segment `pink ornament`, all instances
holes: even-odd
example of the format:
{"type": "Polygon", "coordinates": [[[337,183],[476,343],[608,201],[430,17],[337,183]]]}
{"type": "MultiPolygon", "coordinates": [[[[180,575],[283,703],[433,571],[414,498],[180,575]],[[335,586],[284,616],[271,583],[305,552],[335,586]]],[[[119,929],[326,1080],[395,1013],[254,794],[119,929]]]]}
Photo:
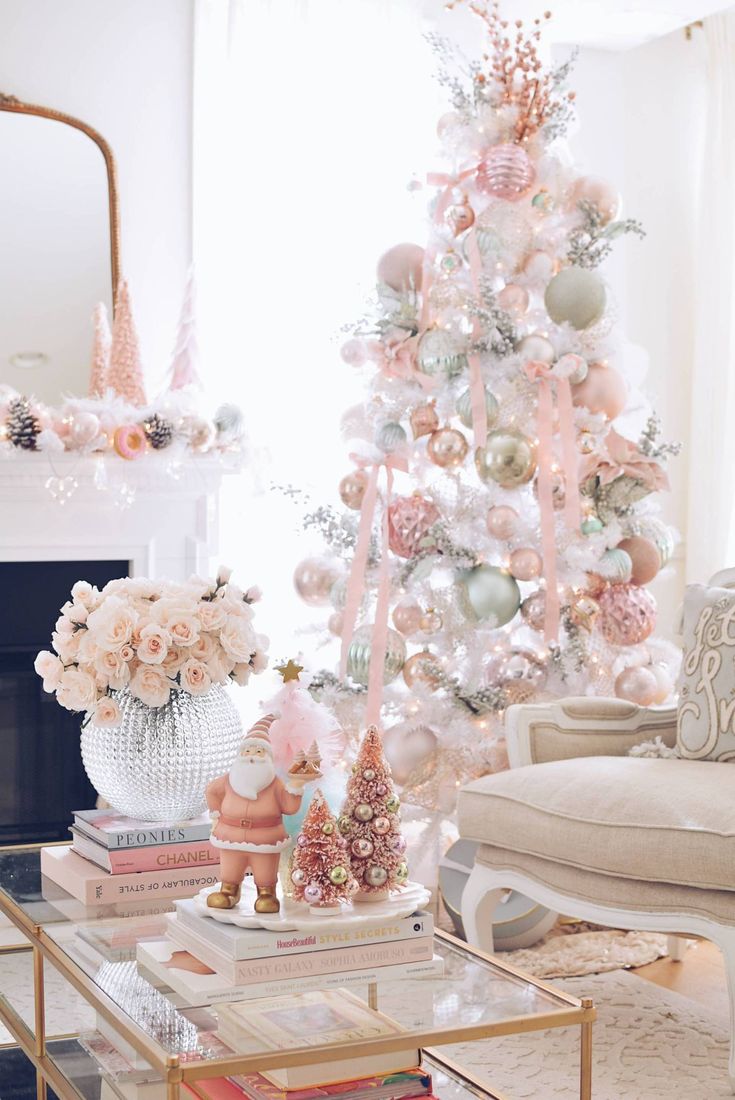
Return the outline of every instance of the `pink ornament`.
{"type": "Polygon", "coordinates": [[[341,611],[337,611],[331,614],[328,621],[328,628],[331,633],[337,637],[341,637],[344,624],[344,616],[341,611]]]}
{"type": "Polygon", "coordinates": [[[627,398],[625,382],[620,374],[612,368],[599,363],[591,363],[584,381],[572,387],[573,404],[578,407],[584,407],[593,413],[603,413],[608,419],[613,420],[624,410],[627,398]]]}
{"type": "Polygon", "coordinates": [[[417,632],[420,628],[422,617],[422,612],[420,607],[417,602],[413,601],[405,600],[396,605],[393,611],[392,617],[394,626],[399,632],[405,636],[409,636],[417,632]]]}
{"type": "Polygon", "coordinates": [[[629,667],[622,671],[615,680],[615,693],[617,697],[644,707],[652,705],[656,698],[658,691],[658,683],[652,671],[646,667],[629,667]]]}
{"type": "Polygon", "coordinates": [[[373,831],[379,835],[385,835],[389,833],[391,829],[391,824],[389,818],[382,816],[378,816],[373,823],[373,831]]]}
{"type": "Polygon", "coordinates": [[[358,469],[344,476],[339,483],[339,494],[342,501],[349,509],[360,510],[368,483],[368,477],[364,470],[358,469]]]}
{"type": "Polygon", "coordinates": [[[377,267],[377,275],[379,282],[385,283],[395,291],[420,290],[422,282],[424,250],[421,246],[411,243],[401,243],[392,247],[380,257],[377,267]]]}
{"type": "Polygon", "coordinates": [[[449,206],[444,213],[444,219],[454,236],[458,236],[472,226],[475,220],[475,215],[473,210],[468,201],[467,196],[463,196],[461,202],[449,206]]]}
{"type": "Polygon", "coordinates": [[[345,343],[340,350],[341,357],[346,364],[353,367],[360,367],[365,363],[367,358],[365,345],[364,341],[358,338],[352,338],[345,343]]]}
{"type": "Polygon", "coordinates": [[[497,539],[505,541],[513,537],[517,527],[518,513],[509,505],[498,505],[488,511],[486,522],[488,533],[497,539]]]}
{"type": "Polygon", "coordinates": [[[623,646],[636,645],[646,640],[653,631],[656,621],[656,604],[648,590],[628,583],[608,586],[598,597],[599,609],[597,623],[604,638],[610,645],[623,646]]]}
{"type": "Polygon", "coordinates": [[[294,585],[298,594],[304,602],[311,606],[323,606],[328,604],[332,587],[341,574],[337,565],[327,559],[319,558],[308,558],[298,564],[294,573],[294,585]]]}
{"type": "Polygon", "coordinates": [[[68,439],[74,449],[83,449],[89,446],[98,436],[100,432],[100,425],[98,417],[94,413],[80,411],[72,414],[68,439]]]}
{"type": "Polygon", "coordinates": [[[532,629],[539,632],[543,630],[545,625],[546,605],[545,591],[539,590],[530,595],[522,602],[520,610],[521,616],[525,624],[532,629]]]}
{"type": "Polygon", "coordinates": [[[534,182],[536,173],[534,166],[528,155],[522,147],[513,143],[505,143],[491,147],[477,171],[476,184],[481,192],[509,201],[516,201],[526,194],[534,182]]]}
{"type": "Polygon", "coordinates": [[[435,504],[418,493],[414,493],[409,497],[395,497],[388,509],[389,543],[390,549],[400,557],[410,558],[416,555],[422,548],[422,542],[426,538],[431,527],[439,518],[439,511],[435,504]]]}
{"type": "Polygon", "coordinates": [[[599,178],[585,176],[577,179],[572,188],[570,199],[570,204],[573,208],[583,201],[591,204],[601,216],[603,224],[607,224],[618,216],[621,203],[620,197],[616,189],[606,181],[599,178]]]}
{"type": "Polygon", "coordinates": [[[542,560],[537,551],[531,548],[521,548],[513,551],[510,556],[509,568],[512,576],[521,581],[528,581],[540,576],[542,569],[542,560]]]}
{"type": "Polygon", "coordinates": [[[427,445],[427,453],[433,463],[442,468],[452,468],[461,464],[466,457],[468,450],[468,444],[464,435],[456,429],[446,427],[436,431],[431,435],[427,445]]]}
{"type": "Polygon", "coordinates": [[[527,290],[523,287],[512,284],[508,284],[497,294],[497,302],[500,308],[516,316],[520,316],[527,311],[529,303],[529,295],[527,290]]]}

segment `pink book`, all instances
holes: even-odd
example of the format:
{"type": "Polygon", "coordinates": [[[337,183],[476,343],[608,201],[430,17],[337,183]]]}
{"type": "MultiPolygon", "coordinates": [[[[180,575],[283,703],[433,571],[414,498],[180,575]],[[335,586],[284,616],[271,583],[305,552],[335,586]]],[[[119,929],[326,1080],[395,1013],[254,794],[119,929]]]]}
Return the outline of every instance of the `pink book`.
{"type": "Polygon", "coordinates": [[[234,961],[189,928],[178,923],[175,914],[166,917],[170,938],[213,971],[235,985],[274,981],[313,975],[324,975],[355,969],[369,969],[382,966],[425,961],[433,958],[433,937],[429,936],[378,944],[367,943],[317,952],[234,961]]]}
{"type": "Polygon", "coordinates": [[[146,871],[177,870],[199,866],[219,864],[219,854],[209,841],[165,844],[125,849],[109,849],[93,841],[82,833],[72,828],[73,839],[72,847],[75,852],[113,875],[146,871]]]}
{"type": "Polygon", "coordinates": [[[166,898],[181,898],[194,896],[204,887],[215,885],[219,880],[218,867],[188,868],[177,870],[140,872],[112,875],[103,871],[67,846],[41,848],[41,873],[85,905],[105,904],[133,900],[139,901],[166,898]]]}

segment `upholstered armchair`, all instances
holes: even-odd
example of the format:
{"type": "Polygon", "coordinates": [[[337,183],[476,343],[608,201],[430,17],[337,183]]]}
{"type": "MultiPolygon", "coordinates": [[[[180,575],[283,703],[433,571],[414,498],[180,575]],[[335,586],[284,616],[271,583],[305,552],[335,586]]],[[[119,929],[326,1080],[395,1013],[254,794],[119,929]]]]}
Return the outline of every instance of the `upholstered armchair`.
{"type": "MultiPolygon", "coordinates": [[[[459,792],[459,835],[479,842],[475,863],[462,897],[462,921],[469,942],[492,952],[492,919],[510,887],[553,910],[616,928],[658,931],[674,937],[691,934],[714,941],[724,953],[729,983],[731,1022],[735,1019],[735,766],[708,761],[633,757],[625,755],[632,746],[659,736],[669,747],[675,743],[676,711],[669,709],[645,709],[621,700],[582,698],[508,708],[507,731],[511,770],[477,780],[459,792]]],[[[731,1050],[730,1075],[735,1092],[735,1051],[731,1050]]]]}

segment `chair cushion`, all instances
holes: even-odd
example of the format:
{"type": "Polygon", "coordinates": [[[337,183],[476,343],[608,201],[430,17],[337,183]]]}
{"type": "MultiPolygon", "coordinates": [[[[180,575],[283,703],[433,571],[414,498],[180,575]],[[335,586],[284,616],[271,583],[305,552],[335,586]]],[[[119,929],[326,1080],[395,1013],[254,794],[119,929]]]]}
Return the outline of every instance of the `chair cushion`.
{"type": "Polygon", "coordinates": [[[682,757],[693,759],[709,759],[724,762],[735,761],[735,590],[699,585],[689,585],[685,595],[683,633],[684,655],[679,678],[679,697],[677,727],[677,747],[682,757]]]}
{"type": "Polygon", "coordinates": [[[504,849],[533,855],[586,870],[635,880],[687,885],[707,889],[735,891],[735,769],[705,761],[619,757],[587,757],[532,765],[484,777],[469,784],[458,795],[459,835],[504,849]]]}

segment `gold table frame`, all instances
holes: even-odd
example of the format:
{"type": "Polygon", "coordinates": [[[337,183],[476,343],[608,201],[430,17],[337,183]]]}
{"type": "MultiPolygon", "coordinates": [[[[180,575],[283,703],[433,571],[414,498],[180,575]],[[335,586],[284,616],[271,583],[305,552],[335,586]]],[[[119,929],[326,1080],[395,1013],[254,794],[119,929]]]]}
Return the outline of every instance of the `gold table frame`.
{"type": "MultiPolygon", "coordinates": [[[[71,959],[45,931],[43,926],[34,923],[13,900],[0,890],[0,910],[25,937],[26,944],[8,946],[0,951],[31,950],[33,954],[34,1028],[33,1033],[4,995],[0,995],[0,1018],[37,1071],[37,1100],[46,1100],[46,1087],[48,1083],[63,1100],[80,1100],[80,1094],[47,1053],[45,1022],[44,961],[55,967],[70,984],[165,1079],[168,1100],[182,1100],[181,1083],[188,1085],[197,1096],[202,1096],[195,1082],[221,1076],[335,1060],[344,1057],[344,1044],[332,1044],[291,1053],[281,1051],[182,1063],[177,1055],[169,1055],[107,996],[86,972],[71,959]]],[[[591,998],[578,999],[520,971],[437,928],[436,938],[460,949],[492,967],[547,994],[564,1007],[551,1012],[521,1016],[451,1028],[411,1031],[417,1047],[424,1049],[433,1061],[492,1100],[509,1100],[434,1048],[446,1044],[576,1025],[580,1027],[580,1100],[592,1100],[592,1026],[597,1014],[591,998]]],[[[405,1046],[405,1035],[355,1042],[349,1050],[356,1057],[400,1049],[405,1046]]],[[[38,850],[41,845],[22,845],[23,850],[38,850]]],[[[370,988],[370,999],[373,1004],[378,987],[370,988]]]]}

